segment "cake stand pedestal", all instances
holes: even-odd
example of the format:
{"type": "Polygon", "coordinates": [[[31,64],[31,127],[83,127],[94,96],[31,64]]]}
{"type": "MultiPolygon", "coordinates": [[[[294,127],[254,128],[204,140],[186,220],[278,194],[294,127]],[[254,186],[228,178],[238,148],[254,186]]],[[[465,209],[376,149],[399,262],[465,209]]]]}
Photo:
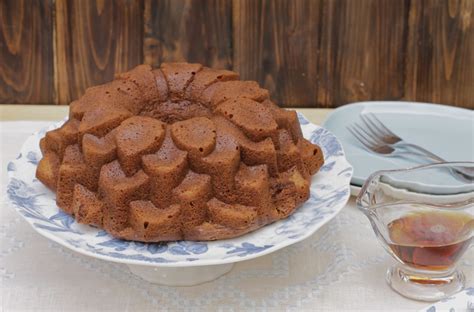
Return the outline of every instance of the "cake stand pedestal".
{"type": "Polygon", "coordinates": [[[149,282],[167,286],[193,286],[214,280],[223,275],[231,271],[234,265],[232,262],[228,264],[212,265],[189,267],[159,267],[139,265],[127,264],[131,272],[136,275],[149,282]]]}

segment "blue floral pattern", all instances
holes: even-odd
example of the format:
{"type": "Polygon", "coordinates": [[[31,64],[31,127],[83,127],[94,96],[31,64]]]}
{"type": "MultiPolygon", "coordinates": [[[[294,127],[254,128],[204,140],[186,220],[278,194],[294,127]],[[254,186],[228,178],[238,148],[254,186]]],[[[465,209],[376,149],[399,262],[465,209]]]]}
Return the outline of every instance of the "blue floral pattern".
{"type": "Polygon", "coordinates": [[[265,250],[274,246],[274,245],[255,246],[254,244],[247,242],[243,242],[240,246],[232,245],[234,244],[227,245],[223,248],[227,248],[229,249],[226,253],[226,254],[231,255],[237,255],[240,257],[244,257],[248,255],[255,254],[259,253],[265,250]]]}
{"type": "Polygon", "coordinates": [[[61,123],[39,131],[27,139],[17,159],[8,164],[9,183],[7,187],[8,198],[14,208],[41,234],[73,250],[92,256],[112,261],[133,264],[194,266],[198,265],[228,263],[245,260],[263,255],[297,242],[309,236],[335,216],[346,203],[350,195],[349,183],[352,175],[352,168],[345,158],[341,145],[329,131],[312,124],[302,115],[298,114],[304,136],[322,147],[325,158],[325,165],[318,174],[313,177],[311,188],[310,199],[288,218],[266,226],[254,232],[233,239],[210,242],[201,242],[183,241],[164,243],[144,243],[121,240],[112,237],[105,231],[94,227],[79,224],[69,215],[60,210],[55,203],[55,195],[35,178],[36,167],[40,158],[39,141],[46,131],[59,127],[61,123]]]}
{"type": "Polygon", "coordinates": [[[30,151],[29,151],[26,156],[27,159],[29,163],[36,165],[38,164],[39,160],[39,158],[36,152],[30,151]]]}

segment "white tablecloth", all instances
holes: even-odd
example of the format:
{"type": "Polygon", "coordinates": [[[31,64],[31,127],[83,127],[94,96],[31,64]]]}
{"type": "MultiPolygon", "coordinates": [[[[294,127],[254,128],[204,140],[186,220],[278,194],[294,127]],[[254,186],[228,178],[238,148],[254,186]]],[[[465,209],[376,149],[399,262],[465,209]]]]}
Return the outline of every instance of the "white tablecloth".
{"type": "MultiPolygon", "coordinates": [[[[338,216],[307,240],[269,255],[237,264],[231,272],[215,281],[194,287],[165,287],[148,283],[130,273],[125,265],[112,263],[83,256],[58,245],[37,234],[12,208],[5,204],[6,168],[8,161],[16,156],[23,142],[29,134],[49,124],[49,122],[0,122],[1,175],[0,228],[0,311],[105,311],[200,310],[206,311],[277,310],[304,311],[328,310],[333,311],[350,310],[399,311],[403,310],[416,311],[428,304],[407,299],[392,291],[384,280],[385,270],[393,262],[378,243],[366,218],[356,209],[353,197],[338,216]]],[[[466,274],[468,286],[474,284],[474,253],[472,247],[459,265],[466,274]]]]}

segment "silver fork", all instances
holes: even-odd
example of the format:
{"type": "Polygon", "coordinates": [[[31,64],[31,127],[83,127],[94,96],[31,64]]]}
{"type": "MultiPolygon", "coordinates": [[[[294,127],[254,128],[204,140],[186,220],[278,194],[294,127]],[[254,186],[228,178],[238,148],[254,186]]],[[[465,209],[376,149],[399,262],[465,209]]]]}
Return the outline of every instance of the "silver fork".
{"type": "MultiPolygon", "coordinates": [[[[360,114],[361,119],[366,126],[377,139],[393,147],[410,148],[418,151],[425,155],[429,158],[434,160],[438,162],[446,162],[446,160],[431,152],[418,145],[406,142],[402,138],[398,136],[389,129],[372,113],[366,114],[360,114]]],[[[466,178],[470,180],[474,180],[474,170],[470,168],[461,167],[456,170],[466,178]]]]}
{"type": "Polygon", "coordinates": [[[396,149],[390,145],[380,140],[375,136],[364,129],[364,127],[356,123],[346,127],[349,132],[369,151],[388,157],[398,157],[407,155],[411,155],[424,157],[424,154],[416,153],[411,151],[403,150],[396,149]]]}
{"type": "MultiPolygon", "coordinates": [[[[437,162],[445,162],[445,160],[431,152],[417,145],[405,142],[398,136],[387,128],[376,116],[369,112],[368,116],[360,115],[365,127],[357,123],[347,128],[356,139],[368,150],[385,156],[394,157],[409,155],[424,157],[437,162]],[[408,149],[410,147],[415,150],[421,152],[419,154],[408,149]],[[398,149],[400,148],[405,148],[402,150],[398,149]]],[[[455,170],[454,173],[458,176],[460,175],[464,181],[470,182],[474,181],[474,169],[461,167],[455,170]]]]}
{"type": "Polygon", "coordinates": [[[371,113],[365,114],[360,114],[360,118],[366,127],[376,139],[394,147],[406,148],[410,148],[418,151],[430,158],[439,162],[446,162],[446,160],[431,152],[418,145],[406,142],[400,137],[394,133],[389,129],[377,118],[375,114],[371,113]]]}

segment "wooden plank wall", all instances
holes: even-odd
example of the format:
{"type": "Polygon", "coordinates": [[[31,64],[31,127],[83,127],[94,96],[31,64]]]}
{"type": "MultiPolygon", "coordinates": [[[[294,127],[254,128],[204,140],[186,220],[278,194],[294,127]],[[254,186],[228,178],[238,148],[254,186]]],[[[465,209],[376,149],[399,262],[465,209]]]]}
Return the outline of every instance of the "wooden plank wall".
{"type": "Polygon", "coordinates": [[[360,100],[403,100],[432,102],[474,108],[474,0],[135,0],[0,0],[0,103],[46,103],[66,104],[81,95],[86,87],[113,79],[113,75],[141,63],[157,66],[164,61],[189,61],[238,71],[244,79],[257,80],[270,91],[274,100],[284,107],[335,107],[360,100]]]}
{"type": "Polygon", "coordinates": [[[53,70],[54,66],[53,51],[53,6],[51,1],[33,1],[29,3],[25,0],[6,1],[0,0],[0,103],[50,103],[54,101],[54,77],[53,70]]]}

